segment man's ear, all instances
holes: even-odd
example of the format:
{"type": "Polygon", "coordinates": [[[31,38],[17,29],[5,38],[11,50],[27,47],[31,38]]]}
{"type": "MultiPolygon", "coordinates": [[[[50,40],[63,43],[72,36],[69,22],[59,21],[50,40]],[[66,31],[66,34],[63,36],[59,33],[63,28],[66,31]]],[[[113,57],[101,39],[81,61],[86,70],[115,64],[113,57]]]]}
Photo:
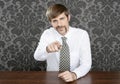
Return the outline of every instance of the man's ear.
{"type": "Polygon", "coordinates": [[[69,13],[68,17],[68,21],[70,21],[71,17],[69,13]]]}

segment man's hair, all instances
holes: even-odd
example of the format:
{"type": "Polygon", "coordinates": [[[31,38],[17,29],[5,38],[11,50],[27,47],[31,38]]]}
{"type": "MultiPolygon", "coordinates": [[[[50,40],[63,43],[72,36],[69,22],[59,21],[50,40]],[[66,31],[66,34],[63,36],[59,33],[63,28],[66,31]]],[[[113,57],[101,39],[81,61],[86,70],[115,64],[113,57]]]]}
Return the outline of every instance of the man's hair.
{"type": "Polygon", "coordinates": [[[47,9],[46,15],[50,22],[51,20],[51,19],[55,18],[60,15],[60,14],[65,13],[65,14],[68,18],[69,13],[68,10],[64,5],[60,4],[55,4],[51,6],[47,9]]]}

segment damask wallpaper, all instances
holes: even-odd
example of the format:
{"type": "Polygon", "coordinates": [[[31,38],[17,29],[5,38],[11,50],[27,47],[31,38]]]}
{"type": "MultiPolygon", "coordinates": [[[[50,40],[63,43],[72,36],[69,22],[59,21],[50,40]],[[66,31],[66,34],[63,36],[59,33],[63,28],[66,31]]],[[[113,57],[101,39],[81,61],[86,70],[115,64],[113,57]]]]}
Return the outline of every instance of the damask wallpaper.
{"type": "Polygon", "coordinates": [[[34,60],[33,55],[40,37],[44,30],[50,27],[51,26],[48,21],[45,15],[45,14],[47,7],[55,3],[60,3],[66,5],[67,8],[69,8],[71,14],[71,18],[70,25],[73,26],[87,30],[90,36],[91,45],[92,53],[92,62],[93,62],[91,71],[92,70],[103,71],[114,71],[112,70],[119,71],[120,69],[120,0],[0,0],[0,70],[3,71],[7,70],[9,71],[20,70],[24,71],[37,70],[45,70],[46,68],[46,62],[39,62],[34,60]]]}

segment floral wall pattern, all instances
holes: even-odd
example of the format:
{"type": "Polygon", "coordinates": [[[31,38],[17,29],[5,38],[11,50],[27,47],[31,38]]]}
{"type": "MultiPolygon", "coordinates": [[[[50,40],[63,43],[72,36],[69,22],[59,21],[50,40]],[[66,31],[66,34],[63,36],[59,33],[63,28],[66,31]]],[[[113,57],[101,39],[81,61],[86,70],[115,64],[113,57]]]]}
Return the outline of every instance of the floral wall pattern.
{"type": "Polygon", "coordinates": [[[44,30],[50,27],[51,26],[48,21],[45,15],[45,14],[47,7],[55,3],[60,3],[66,5],[66,7],[70,9],[69,10],[71,14],[71,18],[70,25],[73,26],[87,30],[90,36],[92,53],[92,59],[93,63],[92,66],[92,70],[103,71],[114,71],[112,70],[119,71],[120,69],[120,0],[74,0],[76,1],[70,0],[0,0],[0,70],[3,71],[7,70],[11,71],[18,70],[26,71],[35,70],[45,70],[46,63],[44,62],[40,62],[36,61],[33,57],[34,52],[40,37],[44,30]]]}

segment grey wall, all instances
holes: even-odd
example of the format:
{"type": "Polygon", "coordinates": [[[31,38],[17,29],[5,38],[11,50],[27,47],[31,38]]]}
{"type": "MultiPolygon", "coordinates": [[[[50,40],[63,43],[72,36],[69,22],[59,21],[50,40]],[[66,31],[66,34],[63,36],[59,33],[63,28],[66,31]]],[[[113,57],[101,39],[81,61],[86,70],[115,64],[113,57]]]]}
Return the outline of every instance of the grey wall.
{"type": "Polygon", "coordinates": [[[35,70],[45,70],[45,66],[46,66],[45,62],[38,62],[34,60],[33,55],[38,42],[41,35],[44,30],[50,27],[50,25],[45,16],[45,12],[48,6],[55,3],[61,3],[67,6],[70,10],[71,14],[71,18],[70,25],[73,26],[81,28],[87,30],[90,36],[92,52],[92,59],[93,61],[92,70],[103,71],[114,71],[112,70],[119,71],[120,69],[120,0],[0,0],[0,70],[3,71],[7,70],[11,71],[18,70],[26,71],[35,70]]]}

